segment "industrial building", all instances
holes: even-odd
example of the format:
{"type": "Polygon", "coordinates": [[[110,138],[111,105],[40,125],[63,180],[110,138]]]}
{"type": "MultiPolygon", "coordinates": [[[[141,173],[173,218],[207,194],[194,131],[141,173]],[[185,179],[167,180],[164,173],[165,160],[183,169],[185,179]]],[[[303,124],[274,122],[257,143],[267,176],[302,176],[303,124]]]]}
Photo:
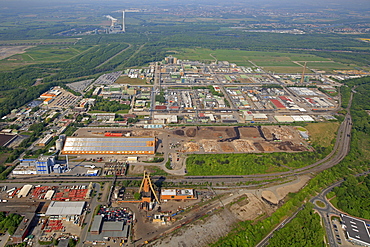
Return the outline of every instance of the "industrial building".
{"type": "Polygon", "coordinates": [[[90,232],[87,236],[86,242],[102,242],[106,241],[110,239],[114,239],[127,241],[129,237],[132,224],[133,217],[134,217],[132,212],[125,208],[111,208],[101,207],[96,216],[95,214],[90,230],[90,232]]]}
{"type": "Polygon", "coordinates": [[[27,237],[30,232],[30,230],[34,224],[38,222],[35,222],[36,216],[35,218],[35,213],[27,213],[23,215],[24,217],[23,219],[17,228],[14,234],[12,235],[11,240],[14,244],[22,243],[25,238],[27,237]]]}
{"type": "Polygon", "coordinates": [[[37,159],[24,159],[20,160],[21,163],[14,169],[12,173],[15,175],[21,175],[40,174],[48,174],[52,172],[52,168],[55,164],[55,158],[53,157],[46,157],[42,156],[37,159]]]}
{"type": "Polygon", "coordinates": [[[341,215],[343,224],[349,241],[362,246],[370,246],[370,237],[369,232],[364,221],[342,214],[341,215]]]}
{"type": "Polygon", "coordinates": [[[161,192],[161,200],[190,200],[197,199],[194,189],[162,189],[161,192]]]}
{"type": "Polygon", "coordinates": [[[10,134],[0,133],[0,146],[6,147],[8,145],[18,137],[18,135],[10,134]]]}
{"type": "Polygon", "coordinates": [[[111,137],[101,138],[87,138],[71,137],[67,137],[62,153],[63,154],[155,154],[156,139],[154,137],[142,138],[111,137]]]}
{"type": "Polygon", "coordinates": [[[20,191],[19,192],[17,196],[19,197],[17,198],[27,197],[29,193],[33,187],[33,185],[27,184],[29,185],[24,185],[20,191]]]}
{"type": "Polygon", "coordinates": [[[48,216],[67,216],[82,215],[83,210],[85,206],[85,202],[84,201],[70,202],[52,201],[48,207],[46,212],[45,215],[48,216]]]}
{"type": "Polygon", "coordinates": [[[53,135],[51,134],[46,135],[44,138],[43,138],[38,141],[37,145],[40,146],[45,146],[53,139],[53,135]]]}
{"type": "Polygon", "coordinates": [[[13,170],[12,174],[15,175],[21,175],[42,174],[49,174],[53,172],[56,173],[64,173],[68,168],[68,163],[64,165],[56,164],[56,161],[54,156],[45,156],[41,155],[39,158],[35,159],[21,159],[20,161],[21,163],[13,170]]]}

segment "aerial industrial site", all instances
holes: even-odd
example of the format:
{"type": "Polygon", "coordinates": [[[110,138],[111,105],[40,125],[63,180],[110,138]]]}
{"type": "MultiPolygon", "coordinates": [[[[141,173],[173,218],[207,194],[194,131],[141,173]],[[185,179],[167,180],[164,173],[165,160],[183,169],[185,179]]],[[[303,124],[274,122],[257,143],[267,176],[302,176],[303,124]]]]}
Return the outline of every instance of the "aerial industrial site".
{"type": "MultiPolygon", "coordinates": [[[[102,245],[119,246],[153,242],[161,236],[210,213],[219,207],[214,203],[216,192],[204,185],[203,181],[185,182],[184,186],[164,188],[160,177],[150,178],[150,172],[157,173],[159,168],[170,174],[183,176],[187,174],[186,159],[189,154],[230,154],[290,152],[314,152],[310,139],[310,133],[304,126],[310,122],[324,122],[334,120],[340,101],[337,88],[341,76],[308,72],[307,64],[302,64],[302,74],[269,74],[259,67],[245,67],[223,61],[207,64],[196,61],[181,60],[171,55],[161,62],[152,63],[147,67],[104,74],[95,80],[88,80],[67,84],[68,88],[54,87],[26,106],[16,110],[2,119],[11,119],[25,131],[32,125],[45,121],[49,124],[40,137],[20,159],[10,175],[16,182],[26,178],[35,182],[45,180],[47,184],[3,186],[1,208],[10,205],[19,211],[19,204],[27,205],[27,224],[16,232],[11,239],[15,244],[26,240],[32,245],[33,239],[28,237],[29,230],[42,242],[67,239],[78,239],[86,245],[102,245]],[[53,184],[48,181],[68,178],[77,179],[77,185],[53,184]],[[111,103],[123,107],[110,113],[111,103]],[[84,183],[83,180],[96,176],[97,182],[84,183]],[[136,176],[133,182],[126,182],[125,177],[136,176]],[[135,84],[123,83],[134,79],[135,84]],[[203,208],[198,205],[210,201],[203,208]],[[43,154],[38,155],[39,150],[46,150],[43,154]],[[70,89],[81,94],[71,94],[70,89]],[[102,108],[102,101],[109,108],[102,108]]],[[[294,186],[277,195],[270,191],[264,191],[254,203],[277,205],[284,194],[294,190],[294,186]]],[[[9,129],[2,129],[3,146],[16,146],[26,137],[9,129]]],[[[257,216],[256,212],[242,219],[257,216]]],[[[229,184],[236,183],[230,178],[229,184]]]]}

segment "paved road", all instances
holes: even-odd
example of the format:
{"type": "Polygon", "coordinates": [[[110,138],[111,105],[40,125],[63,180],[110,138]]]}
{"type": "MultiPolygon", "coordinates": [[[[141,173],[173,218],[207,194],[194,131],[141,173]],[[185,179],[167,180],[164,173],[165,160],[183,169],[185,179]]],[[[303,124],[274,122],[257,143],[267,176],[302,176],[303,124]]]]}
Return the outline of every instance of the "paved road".
{"type": "MultiPolygon", "coordinates": [[[[326,195],[334,188],[338,186],[345,181],[341,180],[331,185],[325,189],[318,195],[314,197],[310,200],[314,205],[316,210],[318,211],[322,218],[324,222],[325,229],[327,234],[330,246],[338,246],[336,239],[333,232],[333,226],[331,221],[330,220],[330,216],[333,215],[337,215],[339,216],[342,212],[332,206],[332,204],[327,200],[326,195]],[[320,207],[314,202],[316,202],[318,201],[322,202],[325,206],[324,207],[320,207]]],[[[362,173],[354,175],[356,176],[364,176],[370,174],[370,171],[369,171],[362,173]]],[[[369,220],[365,220],[366,224],[370,222],[369,220]]],[[[344,240],[346,239],[341,239],[343,244],[344,240]]]]}
{"type": "MultiPolygon", "coordinates": [[[[352,101],[353,95],[353,91],[347,108],[347,113],[345,119],[342,123],[338,131],[336,143],[334,148],[330,155],[318,162],[307,167],[294,170],[299,174],[305,171],[321,171],[325,169],[329,168],[337,164],[348,154],[350,145],[350,136],[352,124],[352,120],[350,114],[350,108],[352,101]]],[[[332,230],[332,226],[330,220],[330,215],[334,214],[339,215],[340,213],[337,209],[333,208],[330,203],[327,202],[326,198],[326,194],[332,190],[335,187],[341,184],[344,181],[342,180],[333,184],[327,188],[323,190],[320,194],[314,197],[310,201],[315,204],[315,208],[319,212],[324,222],[325,228],[330,246],[337,246],[337,242],[332,230]],[[315,201],[321,201],[326,207],[321,208],[316,205],[315,201]]],[[[286,222],[285,223],[286,219],[276,227],[259,243],[256,246],[260,247],[268,244],[268,239],[272,237],[273,233],[284,226],[286,222]]],[[[289,221],[293,219],[302,208],[302,207],[296,211],[294,215],[288,218],[289,221]]],[[[367,174],[370,172],[367,172],[356,175],[358,176],[367,174]]]]}
{"type": "Polygon", "coordinates": [[[90,212],[91,213],[87,214],[84,220],[84,224],[85,222],[86,224],[82,229],[80,237],[80,242],[78,243],[77,247],[81,247],[85,245],[83,243],[86,239],[89,227],[91,225],[93,218],[94,211],[96,207],[100,204],[104,204],[103,205],[105,204],[97,201],[97,196],[101,191],[101,187],[99,183],[95,183],[95,187],[94,190],[96,190],[96,194],[90,201],[90,207],[89,205],[90,212]]]}

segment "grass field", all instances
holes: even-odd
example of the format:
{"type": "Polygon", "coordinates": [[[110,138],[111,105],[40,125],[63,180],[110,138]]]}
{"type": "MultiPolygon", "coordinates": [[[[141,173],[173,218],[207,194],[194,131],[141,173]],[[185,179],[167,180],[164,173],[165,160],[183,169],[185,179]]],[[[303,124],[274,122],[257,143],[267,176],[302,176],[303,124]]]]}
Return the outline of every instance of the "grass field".
{"type": "Polygon", "coordinates": [[[310,140],[314,143],[316,143],[324,147],[329,147],[332,143],[336,136],[336,133],[339,127],[340,123],[338,122],[325,122],[323,123],[311,123],[307,124],[306,128],[308,131],[310,136],[310,140]]]}
{"type": "Polygon", "coordinates": [[[8,70],[16,68],[22,66],[30,64],[38,63],[51,62],[58,62],[65,61],[86,51],[92,46],[66,45],[38,45],[40,46],[35,46],[27,49],[25,53],[20,54],[16,54],[6,58],[0,61],[1,70],[8,70]]]}
{"type": "Polygon", "coordinates": [[[354,66],[350,66],[336,62],[308,62],[306,66],[312,69],[316,69],[323,70],[331,72],[334,70],[343,69],[354,69],[354,66]]]}
{"type": "Polygon", "coordinates": [[[318,56],[307,54],[272,52],[249,51],[235,50],[213,50],[200,48],[196,49],[190,49],[187,48],[183,49],[179,49],[175,51],[172,50],[168,53],[174,53],[173,56],[182,59],[195,60],[208,63],[218,60],[221,61],[228,61],[232,63],[235,63],[240,66],[254,67],[252,63],[254,63],[258,66],[263,67],[265,71],[269,71],[279,73],[301,73],[304,62],[307,62],[308,69],[317,69],[331,71],[335,69],[344,69],[342,68],[352,69],[352,67],[347,65],[331,61],[330,59],[324,58],[318,56]]]}
{"type": "MultiPolygon", "coordinates": [[[[301,74],[303,70],[303,68],[301,67],[295,66],[297,67],[281,66],[264,66],[263,69],[265,72],[269,72],[282,73],[297,73],[301,74]]],[[[310,73],[312,72],[307,69],[306,68],[306,73],[310,73]]]]}
{"type": "Polygon", "coordinates": [[[0,40],[0,44],[9,44],[22,43],[26,44],[41,43],[48,43],[65,42],[74,42],[78,41],[78,38],[67,38],[63,39],[47,39],[29,40],[0,40]]]}
{"type": "Polygon", "coordinates": [[[146,82],[146,80],[140,79],[133,79],[126,76],[120,76],[115,83],[122,84],[139,85],[149,85],[146,82]]]}

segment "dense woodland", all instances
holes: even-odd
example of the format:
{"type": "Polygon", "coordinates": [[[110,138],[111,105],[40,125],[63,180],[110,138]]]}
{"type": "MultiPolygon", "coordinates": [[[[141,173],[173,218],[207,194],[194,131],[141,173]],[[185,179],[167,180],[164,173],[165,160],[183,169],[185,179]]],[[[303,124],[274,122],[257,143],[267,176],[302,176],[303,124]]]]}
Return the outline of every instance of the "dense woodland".
{"type": "Polygon", "coordinates": [[[269,241],[269,246],[280,247],[293,246],[316,247],[325,246],[324,241],[325,231],[321,224],[321,219],[318,213],[313,210],[313,204],[309,203],[301,210],[293,220],[280,230],[276,231],[273,236],[269,241]]]}
{"type": "Polygon", "coordinates": [[[117,112],[121,110],[128,110],[130,109],[130,105],[122,104],[118,101],[111,101],[107,99],[103,99],[102,97],[97,97],[96,100],[95,104],[91,109],[91,110],[95,110],[107,112],[113,112],[111,113],[117,112]]]}
{"type": "Polygon", "coordinates": [[[1,230],[4,234],[7,230],[11,236],[12,235],[13,235],[21,221],[23,217],[17,214],[12,213],[12,214],[7,215],[3,212],[0,212],[0,232],[1,230]]]}
{"type": "Polygon", "coordinates": [[[350,215],[368,219],[370,219],[370,177],[369,175],[365,177],[358,177],[350,176],[338,187],[336,187],[332,190],[335,192],[337,204],[338,208],[350,214],[350,215]]]}

